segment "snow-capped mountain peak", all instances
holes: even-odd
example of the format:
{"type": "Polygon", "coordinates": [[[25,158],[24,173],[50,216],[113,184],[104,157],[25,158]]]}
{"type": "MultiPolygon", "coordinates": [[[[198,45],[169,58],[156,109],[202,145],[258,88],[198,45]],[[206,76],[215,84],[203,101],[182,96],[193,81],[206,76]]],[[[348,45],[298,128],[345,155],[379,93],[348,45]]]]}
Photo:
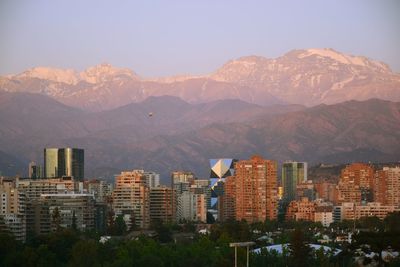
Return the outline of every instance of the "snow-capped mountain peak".
{"type": "Polygon", "coordinates": [[[127,68],[118,68],[114,67],[110,64],[106,63],[104,63],[91,67],[80,73],[80,78],[85,81],[89,83],[99,83],[116,79],[120,79],[125,78],[138,80],[140,77],[131,70],[127,68]]]}
{"type": "Polygon", "coordinates": [[[63,69],[43,67],[35,67],[23,72],[20,74],[14,76],[14,78],[34,78],[46,80],[74,85],[75,84],[79,81],[78,74],[75,70],[69,69],[63,69]]]}

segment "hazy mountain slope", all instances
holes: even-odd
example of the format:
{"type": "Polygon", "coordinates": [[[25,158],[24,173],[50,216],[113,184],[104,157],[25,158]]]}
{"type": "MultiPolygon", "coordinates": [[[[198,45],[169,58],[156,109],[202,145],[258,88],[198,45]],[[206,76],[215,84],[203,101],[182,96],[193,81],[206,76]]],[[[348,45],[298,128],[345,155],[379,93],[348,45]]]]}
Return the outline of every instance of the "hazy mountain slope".
{"type": "MultiPolygon", "coordinates": [[[[41,163],[43,147],[58,147],[67,146],[87,148],[87,160],[94,151],[99,151],[94,157],[104,156],[107,164],[116,160],[123,160],[119,158],[131,144],[138,143],[158,135],[172,135],[195,130],[213,123],[218,123],[247,121],[265,115],[302,109],[302,106],[273,106],[266,108],[238,100],[225,100],[195,105],[190,104],[176,97],[169,96],[151,97],[140,103],[134,103],[112,110],[94,113],[87,112],[66,106],[49,97],[38,94],[22,93],[0,93],[0,146],[3,151],[27,163],[30,159],[41,163]],[[113,153],[117,153],[112,158],[113,153]]],[[[89,159],[87,167],[91,167],[89,159]]]]}
{"type": "Polygon", "coordinates": [[[21,162],[27,165],[30,159],[42,163],[43,148],[47,146],[66,146],[81,147],[85,149],[86,173],[91,176],[111,177],[118,170],[144,168],[161,172],[165,180],[172,169],[190,169],[202,176],[208,175],[208,159],[216,157],[246,158],[256,153],[280,161],[291,159],[314,162],[350,162],[356,160],[395,161],[400,159],[400,103],[373,99],[361,102],[351,101],[333,105],[322,105],[307,109],[297,106],[276,106],[267,108],[235,100],[227,100],[195,105],[190,104],[175,97],[167,96],[150,98],[140,103],[135,103],[113,110],[95,113],[89,113],[66,106],[44,96],[33,94],[0,93],[0,145],[2,153],[2,172],[9,171],[8,164],[19,166],[17,172],[26,173],[26,167],[22,168],[21,162]]]}
{"type": "Polygon", "coordinates": [[[119,168],[126,168],[130,166],[150,168],[156,169],[166,175],[170,170],[179,168],[195,170],[201,176],[207,176],[208,159],[216,157],[229,157],[246,158],[255,153],[280,161],[289,160],[304,160],[314,163],[329,160],[336,162],[351,162],[356,160],[393,161],[400,159],[400,103],[375,100],[360,102],[352,101],[337,105],[328,106],[324,105],[302,111],[278,115],[249,124],[238,123],[226,124],[213,124],[199,130],[175,136],[160,136],[145,142],[128,145],[127,149],[122,151],[124,160],[112,163],[119,168]]]}

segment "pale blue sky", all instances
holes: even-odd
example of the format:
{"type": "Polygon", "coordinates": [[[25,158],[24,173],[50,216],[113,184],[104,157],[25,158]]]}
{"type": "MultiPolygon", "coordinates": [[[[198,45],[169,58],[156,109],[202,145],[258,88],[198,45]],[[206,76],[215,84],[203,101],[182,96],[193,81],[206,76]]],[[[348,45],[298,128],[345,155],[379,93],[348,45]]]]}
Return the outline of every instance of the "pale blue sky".
{"type": "Polygon", "coordinates": [[[212,72],[228,60],[248,55],[258,55],[272,58],[277,57],[293,49],[330,47],[342,52],[358,55],[362,55],[388,63],[395,72],[400,72],[400,1],[390,0],[282,1],[207,1],[203,0],[197,1],[110,1],[40,0],[36,1],[0,0],[0,75],[18,73],[35,66],[48,66],[81,70],[103,62],[107,62],[120,67],[128,67],[145,77],[170,75],[187,73],[192,74],[203,74],[212,72]]]}

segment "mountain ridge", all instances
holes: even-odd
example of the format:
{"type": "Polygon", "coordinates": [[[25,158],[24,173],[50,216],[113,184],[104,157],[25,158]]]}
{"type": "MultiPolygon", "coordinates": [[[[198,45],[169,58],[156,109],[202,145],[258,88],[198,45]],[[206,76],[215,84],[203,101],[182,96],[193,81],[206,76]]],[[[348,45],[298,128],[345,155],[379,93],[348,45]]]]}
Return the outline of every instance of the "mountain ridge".
{"type": "Polygon", "coordinates": [[[179,97],[191,103],[204,103],[216,100],[230,98],[237,98],[251,103],[265,106],[286,103],[314,106],[322,103],[333,104],[353,99],[358,100],[364,100],[375,97],[388,100],[400,101],[400,74],[394,72],[384,63],[361,56],[348,55],[331,49],[304,49],[290,51],[282,56],[272,59],[256,56],[248,56],[228,61],[215,71],[207,75],[199,76],[187,75],[148,79],[140,77],[133,71],[126,68],[117,68],[107,64],[101,64],[90,68],[80,73],[72,70],[42,69],[43,74],[37,69],[33,69],[22,74],[0,78],[0,91],[13,92],[28,92],[48,95],[65,104],[86,110],[95,111],[108,110],[131,103],[140,102],[150,96],[170,95],[179,97]],[[61,73],[58,78],[57,73],[61,73]]]}

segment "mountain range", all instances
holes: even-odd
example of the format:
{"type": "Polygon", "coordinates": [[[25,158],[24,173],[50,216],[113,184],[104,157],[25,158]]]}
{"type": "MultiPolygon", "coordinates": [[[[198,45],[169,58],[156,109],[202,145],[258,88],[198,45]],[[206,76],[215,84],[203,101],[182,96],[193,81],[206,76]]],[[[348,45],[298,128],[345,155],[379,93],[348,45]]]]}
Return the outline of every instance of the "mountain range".
{"type": "Polygon", "coordinates": [[[141,168],[160,172],[163,180],[167,182],[170,171],[180,169],[191,170],[201,177],[208,177],[208,159],[221,157],[248,158],[255,153],[280,162],[287,160],[299,160],[314,163],[343,163],[357,161],[400,161],[400,74],[392,72],[386,64],[360,56],[347,55],[331,49],[294,50],[276,59],[252,56],[231,60],[209,75],[197,76],[186,75],[151,79],[142,77],[131,70],[103,64],[81,71],[37,67],[16,75],[0,77],[0,170],[3,174],[12,175],[17,174],[26,175],[28,162],[33,160],[41,164],[43,160],[43,147],[80,147],[85,149],[86,176],[112,179],[113,175],[122,170],[141,168]]]}
{"type": "Polygon", "coordinates": [[[0,78],[0,91],[37,93],[49,96],[66,105],[89,111],[102,111],[114,109],[132,103],[138,103],[151,96],[159,96],[168,95],[178,97],[192,104],[206,103],[212,101],[230,99],[236,99],[263,106],[282,104],[298,104],[308,106],[323,104],[333,104],[351,100],[366,100],[372,98],[377,98],[394,101],[400,101],[400,74],[392,72],[386,64],[363,57],[344,54],[331,49],[307,49],[305,50],[293,50],[278,58],[270,59],[258,56],[249,56],[230,61],[215,71],[207,75],[197,76],[188,75],[149,79],[141,77],[133,71],[125,68],[117,68],[107,64],[98,65],[81,72],[70,70],[40,67],[33,68],[16,75],[10,75],[0,78]]]}

